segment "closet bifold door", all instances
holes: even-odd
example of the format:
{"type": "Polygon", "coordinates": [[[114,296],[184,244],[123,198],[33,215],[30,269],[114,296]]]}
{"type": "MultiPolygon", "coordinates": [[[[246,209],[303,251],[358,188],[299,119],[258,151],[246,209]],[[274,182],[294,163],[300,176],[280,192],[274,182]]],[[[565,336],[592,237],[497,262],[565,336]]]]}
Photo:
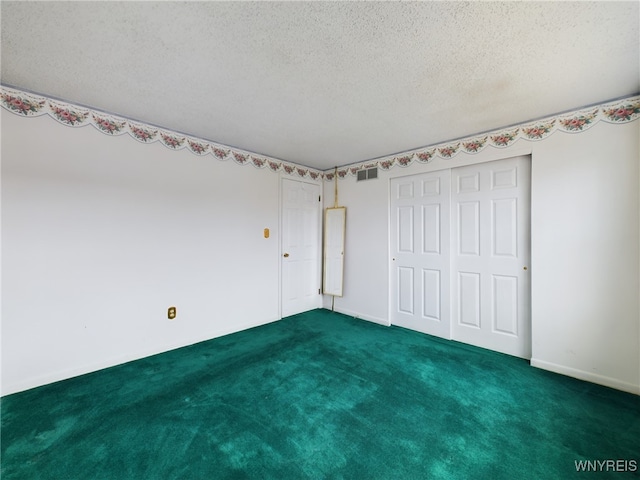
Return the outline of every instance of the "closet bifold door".
{"type": "Polygon", "coordinates": [[[392,324],[444,338],[450,338],[450,192],[450,169],[422,174],[390,179],[390,320],[392,324]]]}
{"type": "Polygon", "coordinates": [[[452,216],[452,339],[527,359],[531,357],[530,282],[530,157],[524,156],[456,168],[452,170],[451,212],[452,216]]]}

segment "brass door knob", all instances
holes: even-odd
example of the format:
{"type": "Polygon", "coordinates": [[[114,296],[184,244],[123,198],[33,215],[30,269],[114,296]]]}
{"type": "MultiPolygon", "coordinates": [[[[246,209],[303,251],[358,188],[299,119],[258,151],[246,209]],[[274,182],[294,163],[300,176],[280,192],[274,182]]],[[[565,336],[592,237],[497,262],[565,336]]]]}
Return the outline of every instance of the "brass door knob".
{"type": "Polygon", "coordinates": [[[289,253],[284,253],[284,255],[282,256],[286,257],[284,258],[289,257],[289,253]]]}

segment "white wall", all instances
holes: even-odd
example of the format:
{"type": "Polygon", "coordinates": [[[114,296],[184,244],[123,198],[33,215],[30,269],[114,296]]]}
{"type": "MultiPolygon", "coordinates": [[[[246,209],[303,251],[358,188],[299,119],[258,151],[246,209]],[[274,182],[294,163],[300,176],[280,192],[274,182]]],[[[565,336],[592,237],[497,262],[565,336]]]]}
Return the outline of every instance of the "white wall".
{"type": "Polygon", "coordinates": [[[198,157],[185,150],[174,152],[158,143],[145,146],[126,136],[111,138],[90,127],[68,128],[47,117],[23,118],[2,110],[2,394],[6,394],[279,319],[279,174],[218,160],[210,156],[198,157]],[[167,307],[175,304],[179,314],[174,321],[167,320],[167,307]],[[263,238],[263,228],[270,228],[270,239],[263,238]]]}
{"type": "MultiPolygon", "coordinates": [[[[600,122],[579,135],[557,132],[538,142],[518,141],[504,150],[490,147],[475,155],[462,153],[449,160],[437,158],[427,165],[413,164],[405,169],[397,166],[387,172],[380,170],[378,179],[360,182],[349,176],[339,182],[339,203],[347,208],[344,297],[335,299],[335,310],[384,324],[389,324],[389,239],[388,210],[390,178],[532,153],[532,365],[635,393],[640,393],[640,276],[639,121],[621,125],[600,122]]],[[[333,196],[334,182],[325,182],[325,197],[328,203],[333,196]]],[[[330,298],[324,299],[325,306],[331,306],[330,298]]]]}
{"type": "MultiPolygon", "coordinates": [[[[89,127],[75,129],[60,125],[48,117],[24,118],[2,111],[2,395],[279,319],[279,176],[267,171],[168,149],[160,144],[143,145],[126,136],[110,138],[89,127]],[[171,322],[165,316],[169,305],[178,306],[178,318],[171,322]],[[262,237],[264,227],[272,230],[269,240],[262,237]]],[[[532,303],[533,365],[640,394],[640,275],[639,122],[619,125],[600,122],[579,135],[558,132],[539,142],[520,140],[506,149],[487,148],[476,155],[461,153],[451,160],[435,159],[430,164],[380,171],[380,179],[356,183],[354,176],[340,181],[340,204],[347,207],[344,298],[335,298],[335,310],[388,325],[389,296],[388,267],[388,188],[389,178],[532,153],[532,303]]],[[[326,204],[333,205],[333,182],[325,182],[326,204]]]]}
{"type": "Polygon", "coordinates": [[[532,331],[533,365],[632,392],[640,393],[640,326],[639,291],[640,284],[639,189],[639,121],[627,125],[597,124],[587,132],[578,135],[556,134],[540,144],[533,155],[532,176],[532,331]]]}

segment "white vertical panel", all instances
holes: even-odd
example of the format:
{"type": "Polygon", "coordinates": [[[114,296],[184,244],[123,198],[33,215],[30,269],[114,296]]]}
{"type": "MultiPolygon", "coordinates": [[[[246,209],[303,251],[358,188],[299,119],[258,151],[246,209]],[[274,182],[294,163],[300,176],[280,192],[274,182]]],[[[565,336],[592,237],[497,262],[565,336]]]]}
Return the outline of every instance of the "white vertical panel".
{"type": "Polygon", "coordinates": [[[517,257],[517,198],[506,198],[492,201],[493,239],[493,255],[504,256],[517,257]]]}
{"type": "Polygon", "coordinates": [[[303,243],[304,247],[309,247],[317,244],[318,234],[318,214],[317,209],[307,207],[302,209],[303,221],[303,233],[302,231],[303,239],[303,243]]]}
{"type": "Polygon", "coordinates": [[[342,296],[343,292],[344,240],[345,236],[346,214],[346,207],[338,207],[336,208],[327,208],[325,212],[324,253],[323,290],[325,294],[337,296],[342,296]]]}
{"type": "Polygon", "coordinates": [[[514,335],[518,335],[518,277],[498,275],[492,275],[493,285],[492,291],[493,299],[493,329],[497,332],[506,333],[514,335]]]}
{"type": "Polygon", "coordinates": [[[460,175],[458,176],[457,189],[457,194],[478,192],[480,187],[479,186],[480,177],[478,172],[474,172],[468,174],[460,175]]]}
{"type": "Polygon", "coordinates": [[[449,339],[451,335],[450,268],[450,205],[451,173],[449,169],[417,175],[390,179],[390,254],[390,301],[389,316],[392,324],[449,339]]]}
{"type": "Polygon", "coordinates": [[[441,298],[441,274],[439,270],[427,269],[422,269],[422,292],[423,316],[431,320],[441,321],[441,310],[440,306],[441,298]]]}
{"type": "Polygon", "coordinates": [[[404,313],[413,315],[414,311],[414,269],[410,267],[399,267],[397,272],[398,276],[398,311],[404,313]]]}
{"type": "Polygon", "coordinates": [[[398,220],[398,226],[397,230],[398,240],[397,244],[399,252],[408,253],[412,253],[414,250],[414,234],[413,236],[414,228],[414,211],[413,206],[403,206],[398,208],[397,216],[398,220]]]}
{"type": "Polygon", "coordinates": [[[413,182],[409,181],[409,182],[402,183],[397,186],[397,199],[406,199],[414,197],[414,191],[413,182]]]}
{"type": "Polygon", "coordinates": [[[459,220],[459,226],[458,231],[459,237],[458,242],[459,250],[459,254],[464,255],[480,255],[480,215],[479,213],[480,201],[472,201],[470,202],[461,202],[458,204],[459,220]]]}
{"type": "Polygon", "coordinates": [[[492,178],[491,186],[492,190],[503,188],[512,188],[517,187],[517,167],[513,167],[506,169],[497,169],[492,171],[491,180],[492,178]]]}
{"type": "Polygon", "coordinates": [[[342,273],[343,269],[343,264],[342,259],[334,257],[325,259],[325,263],[324,294],[341,296],[343,279],[342,273]]]}
{"type": "Polygon", "coordinates": [[[452,267],[458,280],[458,287],[453,290],[453,302],[454,314],[458,321],[452,323],[452,335],[454,339],[482,347],[525,358],[531,357],[530,295],[529,289],[530,233],[529,189],[530,185],[530,157],[516,157],[508,159],[456,168],[452,172],[453,184],[458,186],[452,197],[454,219],[452,237],[456,243],[452,260],[452,267]]]}
{"type": "Polygon", "coordinates": [[[458,295],[459,303],[459,324],[466,326],[470,326],[480,328],[480,274],[476,273],[463,272],[459,272],[458,281],[458,285],[459,291],[458,295]]]}
{"type": "Polygon", "coordinates": [[[441,181],[440,177],[434,177],[423,180],[422,185],[422,196],[436,196],[440,195],[441,188],[440,187],[441,181]]]}
{"type": "Polygon", "coordinates": [[[440,254],[441,225],[440,218],[440,204],[422,205],[422,242],[423,246],[422,251],[423,253],[440,254]]]}
{"type": "Polygon", "coordinates": [[[316,266],[316,259],[306,259],[300,262],[300,276],[299,280],[301,286],[303,286],[302,296],[306,298],[318,295],[318,279],[315,275],[313,276],[307,274],[307,272],[311,272],[315,270],[316,266]]]}

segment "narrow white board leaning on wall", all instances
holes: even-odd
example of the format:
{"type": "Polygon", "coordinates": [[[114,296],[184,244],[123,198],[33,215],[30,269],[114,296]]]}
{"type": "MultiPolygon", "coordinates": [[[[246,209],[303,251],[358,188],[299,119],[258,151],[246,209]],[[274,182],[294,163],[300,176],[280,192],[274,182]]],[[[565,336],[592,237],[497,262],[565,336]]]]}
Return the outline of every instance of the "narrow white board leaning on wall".
{"type": "Polygon", "coordinates": [[[335,207],[333,208],[327,208],[325,212],[324,258],[323,285],[323,293],[329,295],[342,297],[343,293],[343,283],[344,249],[346,218],[346,207],[335,207]]]}

